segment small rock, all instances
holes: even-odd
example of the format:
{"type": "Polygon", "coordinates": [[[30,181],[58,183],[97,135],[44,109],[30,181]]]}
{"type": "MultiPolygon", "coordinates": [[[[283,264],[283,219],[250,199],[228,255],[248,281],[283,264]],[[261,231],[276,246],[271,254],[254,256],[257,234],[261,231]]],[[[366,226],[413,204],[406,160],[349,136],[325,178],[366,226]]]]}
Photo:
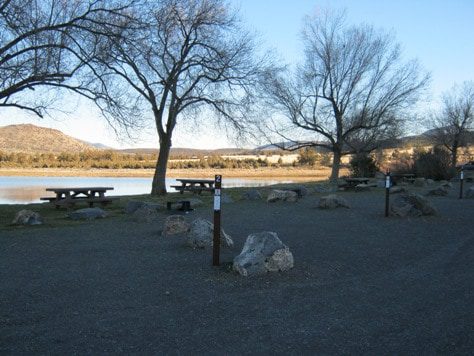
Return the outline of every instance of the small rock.
{"type": "Polygon", "coordinates": [[[262,195],[261,194],[258,190],[253,189],[244,192],[241,197],[244,200],[260,200],[262,199],[262,195]]]}
{"type": "Polygon", "coordinates": [[[431,186],[429,185],[434,185],[434,183],[435,183],[433,179],[426,179],[426,185],[431,186]]]}
{"type": "Polygon", "coordinates": [[[233,265],[233,269],[243,276],[248,276],[262,274],[269,272],[285,271],[294,267],[294,258],[288,247],[282,243],[275,232],[263,232],[249,235],[240,254],[234,258],[233,265]]]}
{"type": "Polygon", "coordinates": [[[298,196],[296,192],[287,190],[271,190],[267,198],[267,202],[285,201],[288,202],[295,202],[298,200],[298,196]]]}
{"type": "Polygon", "coordinates": [[[163,231],[162,232],[162,236],[170,236],[174,235],[183,234],[189,231],[190,225],[183,216],[179,215],[171,215],[166,218],[164,225],[163,231]]]}
{"type": "Polygon", "coordinates": [[[91,220],[99,218],[105,218],[108,214],[103,210],[99,208],[83,208],[85,209],[80,209],[72,212],[68,214],[69,218],[73,219],[74,220],[91,220]]]}
{"type": "Polygon", "coordinates": [[[349,208],[350,208],[350,206],[346,199],[334,194],[329,194],[331,195],[325,196],[320,198],[318,207],[322,209],[332,209],[340,207],[349,208]]]}
{"type": "MultiPolygon", "coordinates": [[[[213,246],[214,226],[210,221],[200,218],[192,222],[188,231],[187,238],[187,245],[194,248],[203,248],[213,246]]],[[[221,228],[221,240],[220,245],[224,247],[233,247],[233,242],[232,238],[221,228]]]]}
{"type": "Polygon", "coordinates": [[[12,222],[12,224],[17,225],[39,225],[43,224],[43,220],[39,213],[29,210],[24,209],[18,212],[12,222]]]}

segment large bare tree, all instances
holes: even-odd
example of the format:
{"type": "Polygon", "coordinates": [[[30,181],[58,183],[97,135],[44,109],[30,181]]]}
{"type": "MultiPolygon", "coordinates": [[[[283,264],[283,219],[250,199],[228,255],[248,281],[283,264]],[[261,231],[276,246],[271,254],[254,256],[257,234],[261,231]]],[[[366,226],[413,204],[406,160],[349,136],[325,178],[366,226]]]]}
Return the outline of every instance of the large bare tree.
{"type": "Polygon", "coordinates": [[[456,85],[443,95],[442,106],[439,112],[433,116],[433,120],[429,123],[432,129],[430,135],[437,145],[443,146],[451,153],[451,163],[452,167],[456,166],[458,158],[458,149],[464,147],[473,141],[474,133],[474,81],[466,81],[461,86],[456,85]]]}
{"type": "Polygon", "coordinates": [[[270,137],[273,132],[273,140],[285,141],[284,148],[292,150],[304,147],[322,147],[333,153],[333,161],[331,179],[336,179],[339,174],[341,158],[345,154],[374,151],[380,141],[398,135],[409,108],[415,104],[421,91],[427,86],[430,77],[422,72],[416,61],[403,62],[399,45],[395,43],[392,37],[365,25],[357,26],[346,25],[344,14],[335,14],[327,13],[321,16],[308,18],[303,28],[303,40],[305,52],[304,63],[293,72],[270,72],[263,82],[268,104],[275,109],[274,114],[279,118],[270,120],[263,131],[270,137]]]}
{"type": "Polygon", "coordinates": [[[77,0],[73,1],[55,0],[2,0],[0,4],[0,108],[13,107],[26,110],[42,117],[48,105],[48,95],[31,91],[40,88],[67,88],[87,95],[87,89],[77,80],[71,81],[88,63],[95,50],[95,45],[98,36],[110,36],[128,21],[127,9],[134,1],[108,0],[77,0]]]}
{"type": "Polygon", "coordinates": [[[160,147],[151,193],[157,195],[166,194],[165,180],[173,133],[178,121],[189,117],[207,119],[213,116],[238,128],[241,126],[241,119],[249,102],[249,95],[257,77],[259,67],[254,60],[254,47],[252,39],[240,26],[235,14],[227,2],[219,0],[162,0],[152,1],[137,9],[135,15],[149,26],[141,31],[124,31],[120,40],[111,40],[101,43],[104,49],[96,63],[101,72],[101,87],[95,88],[100,94],[96,102],[108,118],[121,122],[134,117],[152,116],[156,127],[160,147]]]}

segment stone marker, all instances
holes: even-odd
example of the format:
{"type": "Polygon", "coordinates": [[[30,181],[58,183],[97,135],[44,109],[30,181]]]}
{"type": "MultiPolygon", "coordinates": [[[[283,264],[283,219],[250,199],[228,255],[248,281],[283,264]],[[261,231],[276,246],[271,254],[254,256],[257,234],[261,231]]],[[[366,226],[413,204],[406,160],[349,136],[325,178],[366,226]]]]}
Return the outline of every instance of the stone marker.
{"type": "Polygon", "coordinates": [[[320,198],[319,202],[318,207],[322,209],[334,209],[340,207],[346,208],[350,208],[350,206],[346,199],[343,198],[335,194],[331,194],[320,198]]]}
{"type": "Polygon", "coordinates": [[[29,210],[24,209],[18,212],[12,222],[13,225],[39,225],[43,224],[43,220],[39,213],[29,210]]]}
{"type": "Polygon", "coordinates": [[[282,201],[291,202],[295,202],[298,200],[298,196],[296,192],[287,190],[271,190],[267,198],[267,202],[273,202],[282,201]]]}
{"type": "MultiPolygon", "coordinates": [[[[194,248],[200,248],[211,247],[213,246],[213,242],[214,224],[207,220],[199,218],[192,222],[187,233],[187,245],[194,248]]],[[[232,238],[221,229],[221,241],[220,243],[221,247],[233,247],[234,244],[232,238]]]]}
{"type": "Polygon", "coordinates": [[[190,225],[183,216],[179,215],[171,215],[166,218],[164,225],[163,231],[162,232],[162,236],[169,236],[187,233],[189,231],[190,225]]]}
{"type": "Polygon", "coordinates": [[[105,218],[108,214],[103,210],[99,208],[83,208],[85,209],[80,209],[72,212],[68,214],[69,218],[73,219],[74,220],[91,220],[99,218],[105,218]]]}
{"type": "Polygon", "coordinates": [[[263,274],[269,272],[285,271],[294,267],[294,258],[288,247],[282,243],[275,232],[263,232],[252,234],[248,236],[241,253],[233,259],[233,269],[243,276],[247,276],[263,274]]]}
{"type": "Polygon", "coordinates": [[[399,195],[394,198],[390,206],[390,210],[395,216],[404,217],[416,217],[424,215],[433,215],[437,214],[437,211],[430,201],[424,197],[418,194],[402,194],[404,195],[399,195]]]}

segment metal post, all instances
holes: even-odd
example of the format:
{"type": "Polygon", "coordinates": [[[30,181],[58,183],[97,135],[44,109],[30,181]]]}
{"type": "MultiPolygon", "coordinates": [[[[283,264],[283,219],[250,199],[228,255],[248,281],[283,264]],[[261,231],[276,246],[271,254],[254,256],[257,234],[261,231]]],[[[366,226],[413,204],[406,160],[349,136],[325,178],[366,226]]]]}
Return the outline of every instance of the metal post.
{"type": "Polygon", "coordinates": [[[463,167],[461,168],[460,177],[460,192],[459,199],[462,199],[463,197],[463,190],[464,174],[463,167]]]}
{"type": "Polygon", "coordinates": [[[221,189],[222,175],[215,175],[214,203],[214,223],[213,246],[213,266],[219,266],[220,262],[219,260],[220,256],[220,241],[221,219],[221,189]]]}
{"type": "Polygon", "coordinates": [[[389,198],[391,182],[390,171],[387,171],[385,178],[385,217],[388,217],[389,215],[389,198]]]}

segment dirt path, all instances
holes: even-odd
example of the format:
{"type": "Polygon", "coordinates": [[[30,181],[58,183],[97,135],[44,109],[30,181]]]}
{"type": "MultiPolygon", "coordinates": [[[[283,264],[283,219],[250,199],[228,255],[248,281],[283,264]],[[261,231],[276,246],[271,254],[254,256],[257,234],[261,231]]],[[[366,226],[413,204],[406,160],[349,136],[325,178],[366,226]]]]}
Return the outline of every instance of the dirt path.
{"type": "MultiPolygon", "coordinates": [[[[223,227],[236,241],[236,249],[222,253],[223,267],[211,267],[211,250],[188,250],[181,239],[160,237],[162,221],[150,224],[140,223],[125,215],[70,227],[54,228],[25,228],[0,233],[0,354],[44,353],[53,354],[262,354],[435,354],[470,354],[474,348],[474,236],[473,232],[474,200],[458,200],[454,190],[450,196],[432,199],[440,211],[440,216],[412,219],[383,218],[383,192],[365,193],[343,193],[353,208],[330,211],[313,209],[320,195],[313,194],[293,204],[240,201],[223,206],[223,227]],[[289,272],[244,279],[230,271],[228,262],[239,253],[247,234],[264,230],[276,231],[295,256],[295,268],[289,272]]],[[[190,218],[197,216],[212,218],[208,207],[191,212],[190,218]]]]}

